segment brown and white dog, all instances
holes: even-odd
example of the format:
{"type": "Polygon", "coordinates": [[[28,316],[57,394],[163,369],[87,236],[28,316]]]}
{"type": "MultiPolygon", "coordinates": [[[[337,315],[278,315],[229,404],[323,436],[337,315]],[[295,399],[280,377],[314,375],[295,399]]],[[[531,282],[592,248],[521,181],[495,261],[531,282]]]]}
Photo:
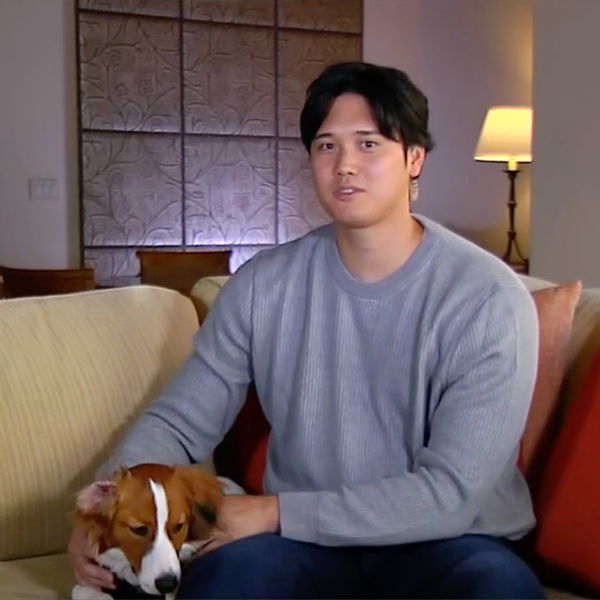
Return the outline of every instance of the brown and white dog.
{"type": "MultiPolygon", "coordinates": [[[[112,480],[94,482],[78,494],[74,518],[75,522],[87,532],[90,542],[98,551],[97,562],[111,570],[119,580],[148,595],[170,595],[178,588],[181,573],[181,561],[190,557],[209,538],[211,529],[215,524],[222,497],[222,485],[217,478],[195,466],[168,466],[156,464],[145,464],[120,471],[112,480]]],[[[76,585],[72,591],[72,600],[95,600],[111,598],[111,595],[92,588],[76,585]]]]}

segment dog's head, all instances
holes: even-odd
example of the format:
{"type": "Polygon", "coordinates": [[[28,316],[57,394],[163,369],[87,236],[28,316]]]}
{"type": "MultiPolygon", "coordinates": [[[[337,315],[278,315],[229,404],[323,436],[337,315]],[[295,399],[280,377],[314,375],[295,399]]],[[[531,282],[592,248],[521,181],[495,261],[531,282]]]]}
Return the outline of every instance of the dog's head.
{"type": "Polygon", "coordinates": [[[154,464],[143,464],[119,472],[112,480],[95,482],[81,491],[76,499],[75,522],[87,532],[91,543],[97,546],[100,554],[112,549],[122,552],[137,577],[140,587],[147,593],[152,594],[173,592],[179,582],[181,571],[178,555],[186,539],[206,539],[215,524],[221,500],[221,486],[217,478],[194,466],[186,467],[171,467],[154,464]]]}

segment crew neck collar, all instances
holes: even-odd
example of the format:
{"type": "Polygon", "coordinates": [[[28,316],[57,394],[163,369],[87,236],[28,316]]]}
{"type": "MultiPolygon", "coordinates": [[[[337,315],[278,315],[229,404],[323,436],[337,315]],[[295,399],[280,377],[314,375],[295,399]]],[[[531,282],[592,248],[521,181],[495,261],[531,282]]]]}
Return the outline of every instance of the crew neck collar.
{"type": "Polygon", "coordinates": [[[420,215],[411,215],[423,226],[423,234],[419,243],[403,265],[382,280],[374,283],[363,282],[354,277],[347,269],[340,255],[336,240],[333,225],[328,226],[327,262],[335,280],[343,289],[354,295],[368,298],[383,299],[395,294],[411,281],[430,261],[436,244],[437,237],[432,228],[433,223],[420,215]]]}

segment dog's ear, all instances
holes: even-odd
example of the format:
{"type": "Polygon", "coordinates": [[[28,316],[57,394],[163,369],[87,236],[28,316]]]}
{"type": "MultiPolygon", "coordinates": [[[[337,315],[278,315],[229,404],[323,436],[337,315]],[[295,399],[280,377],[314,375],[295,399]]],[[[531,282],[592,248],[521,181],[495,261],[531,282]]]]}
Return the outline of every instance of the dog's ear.
{"type": "Polygon", "coordinates": [[[76,503],[76,512],[85,515],[98,515],[108,513],[116,498],[117,489],[116,482],[111,480],[104,481],[97,481],[89,485],[83,489],[77,494],[76,503]]]}
{"type": "Polygon", "coordinates": [[[83,489],[77,494],[73,519],[75,524],[83,528],[87,533],[93,543],[97,542],[105,531],[114,513],[117,499],[117,486],[115,481],[109,480],[97,481],[89,485],[83,489]]]}
{"type": "Polygon", "coordinates": [[[183,481],[192,512],[189,537],[195,539],[205,539],[209,532],[217,523],[218,515],[222,499],[222,489],[221,484],[215,476],[204,471],[200,467],[194,466],[183,467],[179,466],[176,469],[176,474],[183,481]]]}

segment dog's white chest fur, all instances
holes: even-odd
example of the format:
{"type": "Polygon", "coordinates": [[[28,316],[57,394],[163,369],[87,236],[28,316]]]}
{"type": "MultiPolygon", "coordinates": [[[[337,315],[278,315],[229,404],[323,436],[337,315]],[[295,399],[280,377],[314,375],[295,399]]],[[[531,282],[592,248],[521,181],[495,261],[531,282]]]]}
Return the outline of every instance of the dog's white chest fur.
{"type": "MultiPolygon", "coordinates": [[[[107,568],[115,574],[115,576],[134,586],[138,586],[139,582],[137,577],[133,571],[128,560],[122,551],[118,548],[111,548],[97,557],[97,562],[102,566],[107,568]]],[[[83,586],[75,585],[72,591],[72,600],[112,600],[112,596],[99,590],[83,586]]]]}
{"type": "MultiPolygon", "coordinates": [[[[139,586],[139,581],[124,553],[119,548],[111,548],[97,557],[97,561],[100,565],[109,569],[119,578],[134,586],[139,586]]],[[[113,600],[111,595],[96,589],[78,585],[74,585],[71,596],[72,600],[113,600]]],[[[182,546],[179,553],[179,560],[184,563],[192,558],[198,551],[198,549],[202,546],[202,542],[192,543],[185,542],[182,546]]],[[[173,600],[175,594],[166,594],[165,600],[173,600]]]]}

